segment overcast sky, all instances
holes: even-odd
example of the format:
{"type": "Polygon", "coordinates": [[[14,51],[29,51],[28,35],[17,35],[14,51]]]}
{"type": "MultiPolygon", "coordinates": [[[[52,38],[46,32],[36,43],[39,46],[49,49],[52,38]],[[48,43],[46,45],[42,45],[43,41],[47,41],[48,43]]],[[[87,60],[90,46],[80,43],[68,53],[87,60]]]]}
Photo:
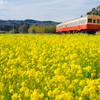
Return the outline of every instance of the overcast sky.
{"type": "Polygon", "coordinates": [[[20,20],[31,19],[43,21],[44,19],[45,21],[50,20],[60,22],[62,22],[70,20],[75,18],[79,18],[81,15],[85,16],[88,11],[91,11],[91,9],[100,5],[100,0],[0,0],[0,19],[6,20],[10,19],[8,20],[20,20]]]}

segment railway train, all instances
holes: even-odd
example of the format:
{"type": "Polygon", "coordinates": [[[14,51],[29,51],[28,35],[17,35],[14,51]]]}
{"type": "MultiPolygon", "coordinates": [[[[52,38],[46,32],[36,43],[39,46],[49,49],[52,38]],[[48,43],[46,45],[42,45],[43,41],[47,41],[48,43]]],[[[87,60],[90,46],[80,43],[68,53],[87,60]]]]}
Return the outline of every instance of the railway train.
{"type": "Polygon", "coordinates": [[[59,33],[75,33],[80,32],[85,33],[94,34],[98,31],[100,30],[100,16],[96,15],[87,15],[87,16],[76,19],[70,21],[64,22],[60,24],[56,25],[56,32],[59,33]]]}

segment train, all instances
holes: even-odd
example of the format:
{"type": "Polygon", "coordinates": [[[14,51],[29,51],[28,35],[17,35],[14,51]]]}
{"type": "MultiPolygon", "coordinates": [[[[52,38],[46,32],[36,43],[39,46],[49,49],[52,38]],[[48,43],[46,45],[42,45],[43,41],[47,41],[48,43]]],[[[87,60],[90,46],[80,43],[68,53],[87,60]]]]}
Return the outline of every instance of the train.
{"type": "Polygon", "coordinates": [[[56,26],[56,32],[59,33],[79,33],[77,32],[85,33],[94,34],[98,31],[100,30],[100,16],[96,15],[86,15],[88,16],[78,18],[76,19],[61,23],[57,25],[56,26]]]}

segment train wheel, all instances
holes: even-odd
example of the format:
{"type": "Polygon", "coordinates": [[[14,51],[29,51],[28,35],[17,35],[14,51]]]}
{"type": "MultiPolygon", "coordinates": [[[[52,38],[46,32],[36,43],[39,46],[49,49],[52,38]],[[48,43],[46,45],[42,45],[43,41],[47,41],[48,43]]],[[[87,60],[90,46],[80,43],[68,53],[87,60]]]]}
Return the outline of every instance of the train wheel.
{"type": "Polygon", "coordinates": [[[97,32],[95,31],[91,30],[93,31],[88,31],[88,34],[93,34],[93,35],[97,32]]]}
{"type": "Polygon", "coordinates": [[[91,33],[94,35],[95,35],[96,32],[91,33]]]}

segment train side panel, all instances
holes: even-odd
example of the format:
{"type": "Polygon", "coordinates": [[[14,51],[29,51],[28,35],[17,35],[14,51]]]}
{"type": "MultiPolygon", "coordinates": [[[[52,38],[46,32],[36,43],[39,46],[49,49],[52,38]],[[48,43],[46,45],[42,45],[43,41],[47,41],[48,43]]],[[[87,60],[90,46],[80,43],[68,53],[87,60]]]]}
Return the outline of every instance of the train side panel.
{"type": "Polygon", "coordinates": [[[87,29],[87,24],[85,24],[83,25],[71,26],[63,28],[57,29],[56,28],[56,32],[62,32],[75,31],[73,30],[78,31],[87,29]]]}
{"type": "Polygon", "coordinates": [[[79,31],[82,30],[86,30],[87,28],[87,24],[84,24],[79,26],[79,31]]]}

